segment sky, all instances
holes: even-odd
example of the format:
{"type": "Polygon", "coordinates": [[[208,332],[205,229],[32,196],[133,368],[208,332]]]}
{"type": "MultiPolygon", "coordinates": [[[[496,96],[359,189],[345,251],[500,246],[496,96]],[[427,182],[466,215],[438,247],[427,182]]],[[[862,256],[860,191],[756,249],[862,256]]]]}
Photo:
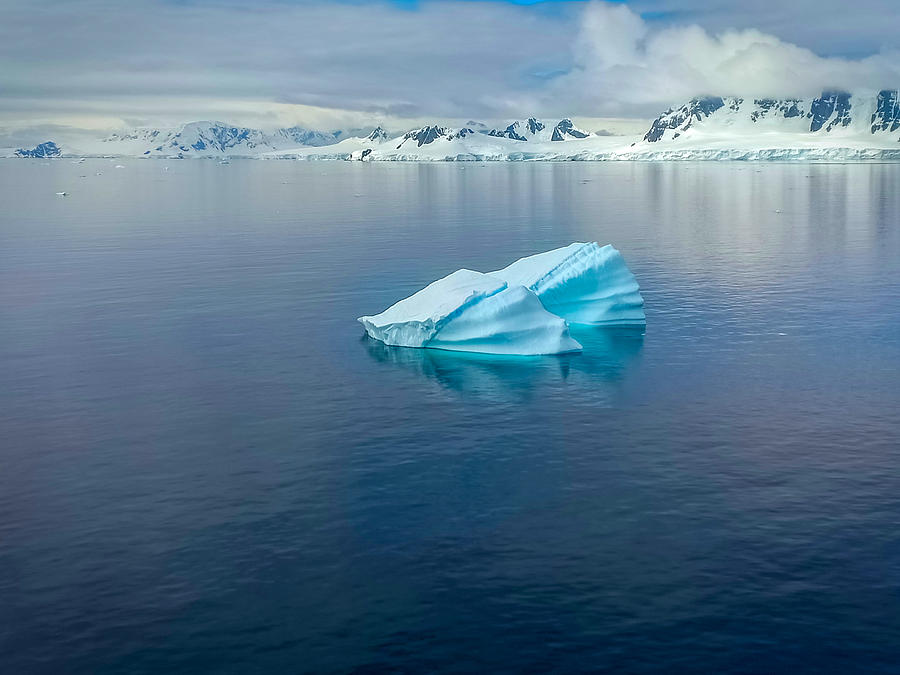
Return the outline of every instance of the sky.
{"type": "Polygon", "coordinates": [[[510,2],[483,0],[320,1],[275,0],[0,0],[0,127],[9,129],[59,124],[94,129],[173,125],[197,119],[215,119],[268,129],[298,124],[325,130],[382,123],[397,130],[427,122],[462,123],[471,119],[490,123],[534,115],[547,118],[569,116],[589,127],[629,133],[664,109],[697,95],[810,96],[830,88],[857,90],[900,87],[900,17],[896,0],[742,0],[636,0],[628,2],[510,2]]]}

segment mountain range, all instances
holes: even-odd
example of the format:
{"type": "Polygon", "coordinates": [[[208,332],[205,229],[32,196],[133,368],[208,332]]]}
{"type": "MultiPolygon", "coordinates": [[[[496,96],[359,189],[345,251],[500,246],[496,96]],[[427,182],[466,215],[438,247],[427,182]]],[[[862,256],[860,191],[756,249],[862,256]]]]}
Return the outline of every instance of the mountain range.
{"type": "Polygon", "coordinates": [[[400,133],[390,133],[381,127],[343,131],[320,131],[297,126],[269,132],[217,122],[192,122],[173,129],[142,128],[89,141],[48,140],[33,147],[12,148],[2,153],[11,156],[45,158],[60,156],[122,156],[182,158],[195,157],[248,157],[266,159],[338,159],[431,161],[440,160],[535,160],[674,159],[900,159],[900,91],[886,90],[873,93],[826,92],[815,98],[752,98],[708,96],[695,98],[658,116],[640,138],[591,133],[578,128],[569,118],[547,123],[532,116],[492,128],[473,120],[458,128],[430,124],[400,133]]]}

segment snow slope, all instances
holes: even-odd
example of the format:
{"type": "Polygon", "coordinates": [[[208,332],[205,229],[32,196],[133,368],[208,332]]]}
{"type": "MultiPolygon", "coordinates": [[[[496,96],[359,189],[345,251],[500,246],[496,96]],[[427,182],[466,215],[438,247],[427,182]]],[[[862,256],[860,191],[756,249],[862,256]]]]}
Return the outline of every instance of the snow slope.
{"type": "Polygon", "coordinates": [[[371,159],[370,155],[375,149],[385,145],[390,139],[388,133],[379,126],[365,136],[347,138],[330,145],[316,148],[296,147],[262,153],[258,157],[262,159],[282,159],[363,160],[371,159]]]}

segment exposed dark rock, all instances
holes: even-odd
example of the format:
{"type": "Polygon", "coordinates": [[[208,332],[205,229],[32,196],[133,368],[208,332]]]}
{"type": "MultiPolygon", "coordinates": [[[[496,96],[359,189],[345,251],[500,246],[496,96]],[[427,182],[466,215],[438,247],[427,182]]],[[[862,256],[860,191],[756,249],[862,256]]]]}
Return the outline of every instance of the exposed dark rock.
{"type": "Polygon", "coordinates": [[[644,137],[644,141],[653,142],[659,141],[664,135],[667,129],[677,129],[684,131],[691,127],[692,123],[708,117],[717,110],[725,105],[722,97],[705,97],[692,99],[689,103],[676,110],[671,108],[653,122],[650,129],[644,137]]]}
{"type": "Polygon", "coordinates": [[[850,94],[841,92],[825,92],[811,103],[810,110],[807,116],[810,120],[810,132],[819,131],[828,121],[825,131],[829,132],[838,125],[845,127],[851,123],[851,110],[850,94]]]}
{"type": "Polygon", "coordinates": [[[56,157],[60,156],[61,151],[54,141],[48,141],[38,145],[34,148],[30,150],[26,149],[19,149],[14,152],[17,157],[30,158],[43,158],[56,157]]]}
{"type": "Polygon", "coordinates": [[[878,95],[876,103],[876,109],[871,119],[871,132],[882,131],[896,131],[900,126],[900,93],[896,90],[882,90],[878,95]]]}
{"type": "Polygon", "coordinates": [[[782,117],[787,118],[799,117],[803,114],[799,107],[800,103],[799,99],[785,99],[781,100],[771,99],[755,99],[754,103],[757,109],[752,112],[750,118],[755,122],[759,120],[773,115],[777,117],[780,113],[782,117]]]}
{"type": "Polygon", "coordinates": [[[496,137],[504,137],[520,141],[527,141],[528,139],[524,134],[526,129],[532,136],[545,128],[544,124],[535,118],[531,117],[526,120],[524,124],[524,129],[522,129],[523,124],[519,121],[514,122],[502,130],[491,130],[488,135],[496,137]]]}
{"type": "Polygon", "coordinates": [[[429,125],[416,130],[407,132],[402,138],[401,143],[397,146],[398,150],[406,140],[414,140],[418,147],[431,143],[447,134],[449,129],[435,125],[429,125]]]}
{"type": "Polygon", "coordinates": [[[473,129],[464,127],[453,133],[447,135],[448,140],[460,139],[464,138],[469,135],[476,133],[473,129]]]}
{"type": "Polygon", "coordinates": [[[586,138],[590,134],[575,127],[571,119],[565,118],[558,123],[555,127],[551,139],[553,141],[561,141],[565,140],[567,136],[574,138],[586,138]]]}

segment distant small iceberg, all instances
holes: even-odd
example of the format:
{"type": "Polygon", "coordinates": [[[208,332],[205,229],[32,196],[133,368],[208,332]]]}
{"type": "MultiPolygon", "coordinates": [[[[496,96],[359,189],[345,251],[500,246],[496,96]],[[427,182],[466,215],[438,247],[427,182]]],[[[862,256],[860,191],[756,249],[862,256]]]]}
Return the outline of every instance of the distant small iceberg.
{"type": "Polygon", "coordinates": [[[595,243],[578,243],[518,260],[504,269],[486,274],[462,269],[434,282],[413,295],[398,302],[379,314],[359,318],[368,335],[388,345],[507,355],[545,355],[581,351],[582,347],[569,333],[569,323],[591,325],[644,325],[645,317],[638,284],[618,251],[610,245],[602,247],[595,243]]]}

